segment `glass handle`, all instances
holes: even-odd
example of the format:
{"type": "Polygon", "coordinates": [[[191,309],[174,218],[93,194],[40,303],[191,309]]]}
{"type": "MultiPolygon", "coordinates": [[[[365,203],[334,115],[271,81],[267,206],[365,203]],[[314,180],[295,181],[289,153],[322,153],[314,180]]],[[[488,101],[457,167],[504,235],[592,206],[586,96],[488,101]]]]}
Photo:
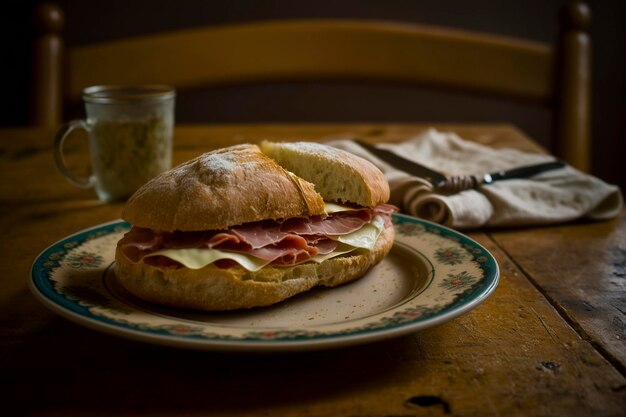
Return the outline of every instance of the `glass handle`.
{"type": "Polygon", "coordinates": [[[94,184],[94,176],[91,174],[84,177],[78,176],[72,173],[68,168],[65,161],[63,150],[64,143],[66,138],[73,130],[82,128],[89,133],[89,128],[86,122],[82,120],[73,120],[63,125],[56,135],[54,143],[54,158],[56,166],[60,173],[72,184],[80,188],[91,188],[94,184]]]}

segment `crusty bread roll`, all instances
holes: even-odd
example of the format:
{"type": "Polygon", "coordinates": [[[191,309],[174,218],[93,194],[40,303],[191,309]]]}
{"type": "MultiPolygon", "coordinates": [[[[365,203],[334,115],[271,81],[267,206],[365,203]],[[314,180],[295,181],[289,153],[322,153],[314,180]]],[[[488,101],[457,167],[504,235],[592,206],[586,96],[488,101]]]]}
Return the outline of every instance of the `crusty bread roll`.
{"type": "Polygon", "coordinates": [[[122,218],[135,226],[164,231],[192,231],[226,229],[231,226],[263,220],[271,220],[319,215],[324,214],[324,200],[314,189],[314,185],[287,171],[261,152],[257,145],[245,144],[206,153],[156,177],[138,190],[126,203],[122,218]]]}
{"type": "Polygon", "coordinates": [[[200,269],[154,267],[143,263],[132,263],[117,249],[116,254],[116,275],[125,288],[133,294],[144,300],[167,306],[210,311],[219,311],[266,306],[271,305],[317,286],[333,287],[359,278],[387,255],[393,244],[395,233],[391,223],[382,233],[372,251],[360,250],[351,255],[332,258],[321,263],[309,262],[291,267],[266,267],[256,272],[249,271],[239,266],[228,268],[218,268],[212,264],[200,269]]]}
{"type": "Polygon", "coordinates": [[[387,202],[390,195],[389,186],[382,172],[370,162],[346,151],[322,144],[309,142],[275,142],[263,141],[260,149],[287,170],[314,184],[317,192],[327,201],[334,201],[342,203],[352,203],[366,207],[372,207],[387,202]]]}
{"type": "MultiPolygon", "coordinates": [[[[372,212],[390,216],[390,210],[377,207],[389,199],[389,187],[382,173],[368,162],[344,152],[322,145],[306,143],[284,144],[266,142],[262,145],[267,157],[257,145],[244,144],[209,152],[156,177],[141,188],[127,201],[122,217],[139,230],[149,229],[155,240],[168,233],[189,236],[189,232],[208,232],[209,236],[242,225],[253,225],[259,222],[278,224],[290,219],[324,219],[324,202],[348,202],[372,212]]],[[[395,232],[388,218],[372,250],[357,249],[318,263],[311,261],[288,266],[270,264],[253,273],[233,261],[229,266],[210,264],[196,270],[180,264],[144,262],[145,258],[126,255],[119,243],[116,252],[116,275],[120,283],[133,294],[147,301],[174,307],[214,311],[267,306],[318,286],[331,287],[357,279],[386,256],[393,244],[395,232]]]]}

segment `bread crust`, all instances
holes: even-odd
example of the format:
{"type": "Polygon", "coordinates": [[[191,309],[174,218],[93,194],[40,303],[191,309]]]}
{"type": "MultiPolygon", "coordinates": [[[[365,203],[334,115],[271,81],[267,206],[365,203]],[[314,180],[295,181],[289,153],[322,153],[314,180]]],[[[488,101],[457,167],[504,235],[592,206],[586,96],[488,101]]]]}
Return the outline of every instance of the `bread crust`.
{"type": "Polygon", "coordinates": [[[319,143],[309,142],[277,142],[263,141],[260,145],[261,150],[285,169],[314,184],[317,192],[321,194],[325,201],[332,201],[342,203],[351,203],[366,207],[373,207],[388,202],[390,195],[390,191],[388,183],[383,173],[372,163],[347,151],[319,143]]]}
{"type": "Polygon", "coordinates": [[[309,262],[291,267],[266,267],[256,272],[251,272],[239,266],[223,269],[210,265],[200,269],[156,267],[141,262],[132,264],[117,247],[116,258],[115,272],[118,280],[129,292],[144,300],[158,304],[181,308],[211,311],[241,309],[271,305],[317,286],[333,287],[359,278],[387,255],[393,245],[395,234],[393,225],[389,224],[380,235],[372,251],[359,250],[356,254],[332,258],[321,263],[309,262]]]}
{"type": "Polygon", "coordinates": [[[206,153],[156,177],[138,190],[126,203],[121,217],[135,226],[164,231],[183,231],[224,230],[232,226],[268,219],[274,220],[298,217],[307,217],[324,214],[324,199],[315,191],[314,185],[285,170],[261,152],[257,145],[243,144],[206,153]]]}

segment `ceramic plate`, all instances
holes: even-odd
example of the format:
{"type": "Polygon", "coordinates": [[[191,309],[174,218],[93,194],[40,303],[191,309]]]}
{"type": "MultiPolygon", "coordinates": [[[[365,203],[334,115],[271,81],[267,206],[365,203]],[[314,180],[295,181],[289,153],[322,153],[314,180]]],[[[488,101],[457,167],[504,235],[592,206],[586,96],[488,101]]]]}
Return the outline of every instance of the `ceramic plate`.
{"type": "Polygon", "coordinates": [[[318,288],[271,307],[224,313],[209,313],[166,308],[144,302],[128,293],[117,281],[113,268],[116,243],[130,227],[126,222],[118,221],[97,226],[77,233],[54,244],[40,254],[34,262],[29,282],[32,291],[43,304],[62,316],[93,329],[116,335],[151,343],[188,348],[231,351],[283,351],[306,350],[353,345],[402,335],[442,323],[469,311],[487,298],[497,285],[499,270],[494,258],[486,249],[466,236],[442,226],[407,216],[394,214],[393,221],[397,234],[395,243],[388,257],[357,281],[330,289],[318,288]]]}

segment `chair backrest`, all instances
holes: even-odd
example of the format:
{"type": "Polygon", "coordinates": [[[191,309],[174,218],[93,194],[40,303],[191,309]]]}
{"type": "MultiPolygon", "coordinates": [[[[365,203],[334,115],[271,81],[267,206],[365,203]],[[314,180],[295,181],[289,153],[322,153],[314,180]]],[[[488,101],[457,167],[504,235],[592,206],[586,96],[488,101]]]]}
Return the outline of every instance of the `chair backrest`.
{"type": "Polygon", "coordinates": [[[506,37],[404,23],[363,20],[288,20],[245,23],[186,30],[95,44],[63,51],[59,33],[63,18],[59,9],[49,6],[39,10],[42,32],[36,44],[36,65],[34,123],[42,125],[58,124],[61,120],[63,103],[80,101],[82,88],[93,85],[112,84],[170,84],[179,90],[255,82],[314,80],[373,80],[411,83],[534,101],[547,104],[554,108],[554,151],[579,169],[590,170],[590,41],[586,31],[589,24],[589,10],[584,3],[575,3],[567,6],[563,14],[561,35],[557,46],[506,37]]]}

